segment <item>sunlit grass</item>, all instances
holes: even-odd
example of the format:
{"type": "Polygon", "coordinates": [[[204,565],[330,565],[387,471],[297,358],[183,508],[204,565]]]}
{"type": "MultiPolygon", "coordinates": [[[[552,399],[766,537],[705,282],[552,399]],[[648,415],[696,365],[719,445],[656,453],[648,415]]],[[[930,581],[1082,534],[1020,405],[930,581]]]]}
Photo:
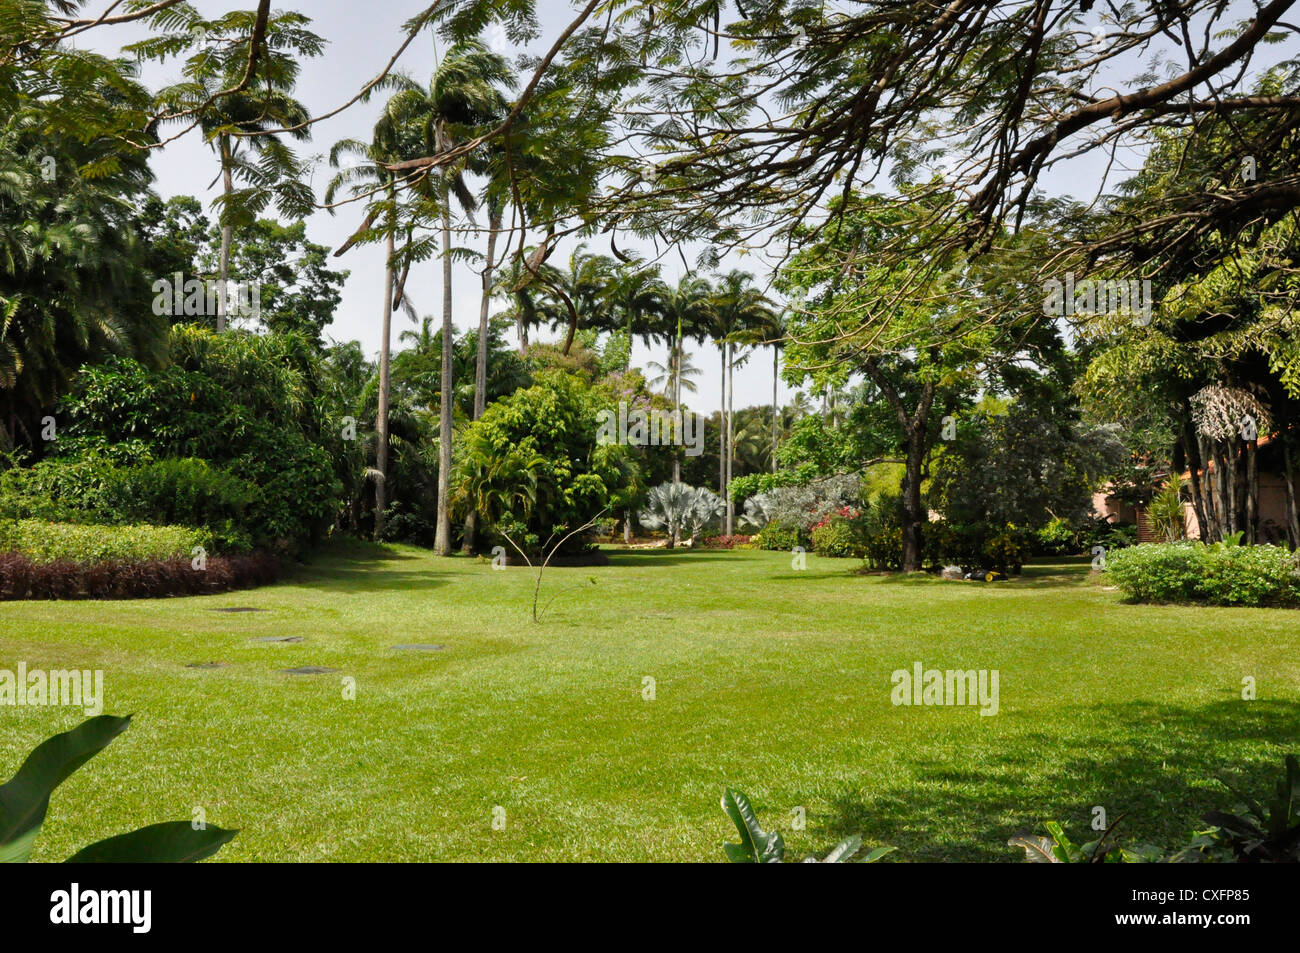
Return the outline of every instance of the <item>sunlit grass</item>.
{"type": "MultiPolygon", "coordinates": [[[[784,553],[614,551],[608,567],[548,569],[541,601],[561,592],[539,625],[529,621],[533,579],[525,567],[496,572],[482,559],[439,560],[416,548],[337,545],[283,584],[251,592],[160,601],[0,604],[0,668],[103,668],[109,714],[137,713],[133,727],[57,792],[36,858],[60,859],[91,840],[153,821],[190,818],[201,807],[209,822],[242,830],[219,860],[718,860],[730,827],[717,802],[728,784],[748,791],[765,823],[783,830],[795,859],[852,832],[899,847],[898,860],[1017,859],[1006,838],[1054,817],[1083,835],[1096,805],[1125,820],[1129,836],[1173,845],[1205,809],[1226,801],[1212,775],[1240,771],[1257,786],[1287,751],[1300,749],[1300,611],[1132,606],[1088,575],[1087,562],[1032,568],[1024,579],[990,585],[850,574],[851,561],[809,558],[801,573],[784,553]],[[928,667],[1000,670],[1000,714],[981,718],[977,708],[893,707],[889,674],[918,660],[928,667]],[[299,664],[335,667],[334,674],[292,677],[279,671],[299,664]],[[1244,676],[1257,679],[1258,701],[1240,700],[1244,676]],[[437,652],[398,652],[392,645],[443,644],[437,652]],[[303,637],[297,645],[253,642],[267,635],[303,637]],[[791,830],[794,810],[806,810],[806,830],[791,830]],[[238,605],[267,611],[231,614],[209,611],[238,605]],[[356,700],[345,700],[343,678],[355,679],[356,700]],[[210,660],[230,664],[213,670],[185,667],[210,660]],[[504,808],[505,829],[492,829],[497,806],[504,808]],[[654,678],[655,700],[642,697],[646,678],[654,678]]],[[[34,744],[84,717],[68,708],[0,708],[0,774],[7,778],[34,744]]]]}

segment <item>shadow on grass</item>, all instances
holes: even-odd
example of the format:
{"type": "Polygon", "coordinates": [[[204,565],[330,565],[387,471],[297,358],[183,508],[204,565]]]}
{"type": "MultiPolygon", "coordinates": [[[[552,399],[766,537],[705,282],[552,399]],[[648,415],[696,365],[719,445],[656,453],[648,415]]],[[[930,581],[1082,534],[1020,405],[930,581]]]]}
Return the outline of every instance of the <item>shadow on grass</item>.
{"type": "Polygon", "coordinates": [[[1077,844],[1100,836],[1090,828],[1094,806],[1104,807],[1110,822],[1125,814],[1115,832],[1122,844],[1151,843],[1169,850],[1184,846],[1208,809],[1231,809],[1240,799],[1215,780],[1222,778],[1247,795],[1257,797],[1271,791],[1281,771],[1284,754],[1300,750],[1300,702],[1230,700],[1193,709],[1141,703],[1080,708],[1079,734],[1062,747],[1061,739],[1031,730],[1011,740],[993,760],[970,767],[937,760],[913,762],[914,781],[865,798],[860,791],[846,792],[834,800],[830,816],[808,820],[824,828],[827,842],[859,832],[867,843],[895,845],[900,861],[1022,861],[1024,852],[1006,846],[1008,838],[1021,833],[1044,834],[1043,821],[1058,820],[1077,844]]]}
{"type": "Polygon", "coordinates": [[[368,592],[429,589],[446,584],[445,573],[434,570],[399,569],[394,567],[404,562],[420,562],[419,556],[398,551],[385,545],[345,537],[328,542],[285,578],[285,583],[320,590],[336,590],[342,592],[368,592]]]}
{"type": "Polygon", "coordinates": [[[734,558],[734,554],[726,550],[704,550],[676,549],[670,550],[662,549],[631,550],[601,549],[609,556],[609,566],[631,566],[642,567],[661,566],[665,567],[690,563],[702,563],[727,561],[734,558]]]}

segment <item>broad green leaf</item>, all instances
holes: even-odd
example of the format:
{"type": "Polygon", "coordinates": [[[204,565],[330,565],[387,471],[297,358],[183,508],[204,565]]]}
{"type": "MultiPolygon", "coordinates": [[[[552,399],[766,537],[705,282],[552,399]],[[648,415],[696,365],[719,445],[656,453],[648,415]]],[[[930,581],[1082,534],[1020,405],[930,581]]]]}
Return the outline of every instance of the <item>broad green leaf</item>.
{"type": "Polygon", "coordinates": [[[858,835],[853,835],[843,840],[830,851],[824,859],[823,863],[840,863],[844,862],[861,848],[862,838],[858,835]]]}
{"type": "Polygon", "coordinates": [[[60,784],[128,727],[131,718],[102,715],[88,720],[72,730],[51,737],[38,746],[28,757],[11,780],[0,787],[0,860],[7,862],[23,862],[28,858],[33,841],[47,813],[50,795],[60,784]]]}
{"type": "Polygon", "coordinates": [[[80,850],[65,862],[72,863],[187,863],[199,861],[216,853],[220,848],[233,839],[237,831],[211,826],[196,831],[190,821],[176,821],[156,824],[99,841],[80,850]]]}
{"type": "Polygon", "coordinates": [[[873,849],[864,856],[859,862],[864,863],[875,863],[885,856],[897,850],[897,848],[892,846],[882,846],[873,849]]]}
{"type": "Polygon", "coordinates": [[[782,863],[784,852],[784,844],[779,832],[766,833],[761,828],[748,798],[741,792],[727,789],[722,799],[722,807],[732,820],[741,836],[741,845],[728,845],[740,851],[724,850],[733,862],[782,863]],[[743,852],[746,860],[739,860],[739,852],[743,852]]]}

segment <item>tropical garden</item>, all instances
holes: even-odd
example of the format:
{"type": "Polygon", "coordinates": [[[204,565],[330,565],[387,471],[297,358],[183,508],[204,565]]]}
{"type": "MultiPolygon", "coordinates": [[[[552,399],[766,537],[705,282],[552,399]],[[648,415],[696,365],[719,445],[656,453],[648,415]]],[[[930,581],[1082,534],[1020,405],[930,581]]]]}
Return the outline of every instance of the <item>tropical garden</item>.
{"type": "Polygon", "coordinates": [[[874,861],[1300,860],[1300,679],[1299,340],[1300,44],[1289,3],[961,1],[941,9],[891,1],[415,1],[363,57],[370,77],[333,103],[304,79],[346,52],[333,12],[195,2],[8,0],[0,8],[0,778],[0,860],[781,860],[785,855],[874,861]],[[59,703],[54,672],[100,673],[103,705],[59,703]],[[992,673],[992,696],[950,698],[952,679],[992,673]],[[187,192],[160,185],[183,162],[187,192]]]}

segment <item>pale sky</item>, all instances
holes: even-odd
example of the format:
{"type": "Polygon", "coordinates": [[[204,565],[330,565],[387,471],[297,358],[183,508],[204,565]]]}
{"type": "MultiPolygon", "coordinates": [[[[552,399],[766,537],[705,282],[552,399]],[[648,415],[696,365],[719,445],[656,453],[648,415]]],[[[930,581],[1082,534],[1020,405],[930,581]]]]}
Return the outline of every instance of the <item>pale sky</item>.
{"type": "MultiPolygon", "coordinates": [[[[361,86],[376,75],[402,42],[401,23],[427,6],[427,0],[303,0],[284,4],[314,18],[310,28],[330,42],[323,56],[303,61],[297,96],[315,116],[333,110],[355,95],[361,86]]],[[[325,335],[339,341],[359,339],[368,353],[377,354],[380,336],[384,253],[379,246],[356,247],[332,263],[351,272],[338,310],[325,335]]],[[[216,158],[195,132],[154,154],[155,188],[163,197],[189,193],[208,203],[217,193],[208,187],[219,169],[216,158]]],[[[294,146],[303,154],[320,157],[311,181],[320,199],[332,173],[325,158],[332,143],[345,137],[368,140],[379,108],[378,102],[359,104],[314,126],[312,141],[294,146]]],[[[771,403],[771,351],[763,349],[735,374],[735,407],[771,403]]],[[[1048,192],[1069,191],[1088,202],[1101,180],[1104,156],[1085,156],[1043,182],[1048,192]]],[[[332,214],[322,211],[308,218],[308,238],[335,249],[355,230],[364,212],[355,204],[332,214]]],[[[693,362],[702,369],[698,393],[687,398],[691,408],[708,413],[718,409],[720,374],[718,354],[711,346],[690,350],[693,362]]],[[[466,264],[457,264],[453,278],[455,324],[460,331],[478,326],[479,278],[466,264]]],[[[441,262],[434,260],[417,265],[407,290],[421,313],[441,316],[441,262]]],[[[423,83],[428,80],[435,60],[434,40],[426,35],[416,40],[396,65],[423,83]]],[[[568,0],[537,0],[543,34],[537,45],[548,45],[575,14],[568,0]]],[[[96,48],[109,52],[144,35],[141,27],[130,25],[99,28],[92,34],[96,48]]],[[[151,86],[179,78],[179,63],[147,65],[143,78],[151,86]]],[[[235,0],[193,0],[203,15],[214,16],[237,6],[235,0]]],[[[762,285],[768,280],[760,262],[752,259],[724,261],[722,271],[738,266],[754,272],[762,285]]],[[[662,258],[664,278],[674,282],[685,268],[676,253],[662,258]]],[[[663,348],[649,350],[637,343],[633,355],[633,364],[664,360],[663,348]]],[[[393,345],[411,322],[401,313],[394,318],[393,345]]],[[[620,237],[620,246],[652,254],[654,249],[620,237]]],[[[1290,42],[1272,50],[1271,62],[1294,50],[1290,42]]],[[[1119,156],[1119,166],[1137,167],[1140,155],[1119,156]]],[[[571,244],[554,252],[557,265],[567,260],[571,244]]],[[[779,400],[784,404],[791,391],[782,383],[779,400]]],[[[1243,16],[1250,12],[1249,4],[1237,0],[1243,16]]],[[[591,251],[607,253],[609,249],[593,242],[591,251]]],[[[1113,168],[1112,181],[1125,177],[1113,168]]],[[[694,251],[686,252],[687,261],[694,262],[694,251]]]]}

